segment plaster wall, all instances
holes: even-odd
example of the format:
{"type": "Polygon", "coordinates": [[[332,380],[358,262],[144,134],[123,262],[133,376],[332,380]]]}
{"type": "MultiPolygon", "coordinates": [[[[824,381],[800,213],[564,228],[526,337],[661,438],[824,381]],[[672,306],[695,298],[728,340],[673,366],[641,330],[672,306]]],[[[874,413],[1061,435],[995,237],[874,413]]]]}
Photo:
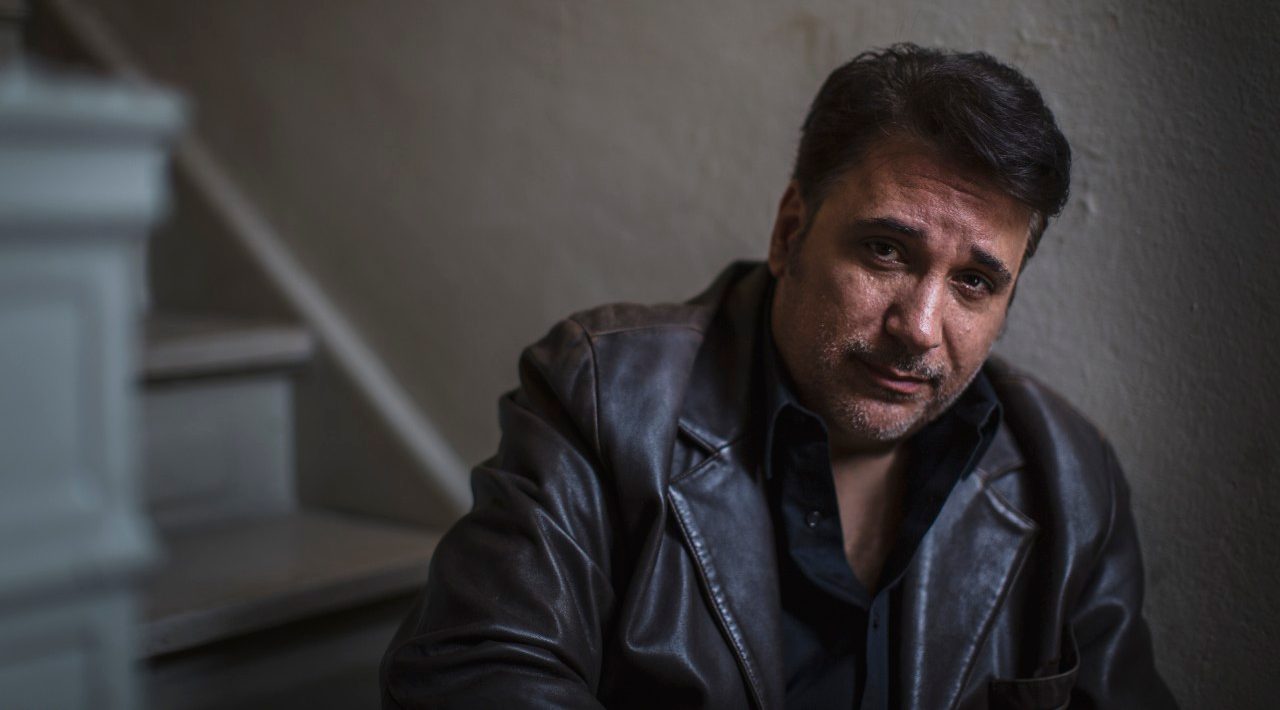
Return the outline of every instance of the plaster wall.
{"type": "Polygon", "coordinates": [[[1280,638],[1280,551],[1272,540],[1280,525],[1280,438],[1275,433],[1280,374],[1276,345],[1280,256],[1280,155],[1274,117],[1280,113],[1280,6],[1269,2],[922,0],[895,3],[742,1],[602,3],[495,0],[491,2],[92,0],[156,75],[193,93],[199,130],[303,261],[467,460],[480,460],[496,445],[495,397],[514,384],[517,352],[569,311],[610,300],[679,300],[699,290],[730,258],[763,257],[773,212],[785,184],[800,120],[825,73],[860,50],[901,40],[987,50],[1020,66],[1041,86],[1076,150],[1073,199],[1029,267],[999,350],[1059,389],[1109,432],[1128,471],[1148,562],[1149,610],[1162,669],[1186,708],[1263,708],[1280,698],[1275,639],[1280,638]]]}

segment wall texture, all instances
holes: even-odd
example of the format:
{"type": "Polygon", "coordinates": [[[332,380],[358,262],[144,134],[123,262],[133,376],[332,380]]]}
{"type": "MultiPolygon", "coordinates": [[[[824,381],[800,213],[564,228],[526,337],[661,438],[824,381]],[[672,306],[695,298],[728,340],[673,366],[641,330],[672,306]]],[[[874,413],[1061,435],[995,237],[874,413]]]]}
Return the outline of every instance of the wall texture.
{"type": "Polygon", "coordinates": [[[694,294],[729,258],[762,256],[806,104],[829,69],[864,48],[902,40],[988,50],[1019,65],[1041,84],[1077,156],[1073,200],[1029,268],[999,350],[1059,388],[1110,433],[1129,472],[1148,560],[1149,606],[1161,666],[1186,707],[1263,708],[1280,697],[1274,640],[1280,637],[1280,550],[1271,539],[1280,526],[1280,439],[1274,433],[1280,377],[1277,341],[1280,258],[1280,156],[1274,117],[1280,112],[1280,6],[1267,2],[977,0],[900,2],[688,2],[605,3],[496,0],[491,2],[91,0],[157,76],[193,92],[200,132],[297,253],[466,459],[479,460],[496,444],[495,397],[514,384],[517,351],[570,310],[609,300],[672,300],[694,294]]]}

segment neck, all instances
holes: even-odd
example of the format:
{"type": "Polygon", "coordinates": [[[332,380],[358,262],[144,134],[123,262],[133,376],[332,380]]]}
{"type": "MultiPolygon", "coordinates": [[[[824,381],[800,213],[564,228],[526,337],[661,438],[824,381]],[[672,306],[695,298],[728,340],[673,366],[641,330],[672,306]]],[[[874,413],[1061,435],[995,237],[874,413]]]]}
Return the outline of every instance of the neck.
{"type": "Polygon", "coordinates": [[[887,447],[873,448],[853,448],[838,446],[833,442],[830,447],[830,455],[832,470],[842,475],[871,480],[883,480],[901,468],[905,458],[905,449],[899,444],[894,444],[887,447]]]}
{"type": "Polygon", "coordinates": [[[900,445],[868,452],[832,452],[832,475],[839,509],[845,555],[852,571],[868,590],[875,591],[878,587],[882,570],[892,548],[902,519],[906,485],[904,448],[900,445]]]}

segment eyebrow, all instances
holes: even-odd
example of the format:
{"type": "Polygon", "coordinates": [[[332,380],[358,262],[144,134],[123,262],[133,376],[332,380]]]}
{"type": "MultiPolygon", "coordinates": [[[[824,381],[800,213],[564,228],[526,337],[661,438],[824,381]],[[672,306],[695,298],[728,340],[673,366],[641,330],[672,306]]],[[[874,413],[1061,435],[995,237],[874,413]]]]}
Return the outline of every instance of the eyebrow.
{"type": "Polygon", "coordinates": [[[901,235],[923,240],[926,236],[924,231],[895,219],[887,217],[878,217],[859,220],[855,223],[855,227],[860,228],[882,228],[896,233],[901,235]]]}
{"type": "Polygon", "coordinates": [[[1006,265],[998,258],[990,253],[978,247],[971,247],[970,252],[971,258],[975,261],[993,271],[998,287],[1003,288],[1013,281],[1013,275],[1006,265]]]}
{"type": "MultiPolygon", "coordinates": [[[[887,230],[900,235],[921,240],[925,239],[926,233],[922,230],[890,217],[876,217],[856,221],[855,228],[863,229],[874,228],[887,230]]],[[[998,287],[1002,289],[1014,281],[1012,273],[1005,263],[997,257],[984,249],[974,246],[970,250],[970,255],[973,260],[992,271],[998,287]]]]}

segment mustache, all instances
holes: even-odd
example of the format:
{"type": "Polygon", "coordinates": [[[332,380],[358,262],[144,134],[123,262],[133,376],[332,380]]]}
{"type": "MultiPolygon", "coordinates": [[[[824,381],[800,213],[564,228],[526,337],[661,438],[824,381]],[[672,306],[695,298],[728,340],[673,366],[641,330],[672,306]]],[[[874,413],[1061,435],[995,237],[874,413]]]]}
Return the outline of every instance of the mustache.
{"type": "Polygon", "coordinates": [[[934,386],[940,386],[948,371],[944,365],[937,363],[930,363],[923,355],[915,354],[898,347],[888,347],[876,348],[869,341],[854,340],[849,342],[845,349],[847,355],[858,358],[875,366],[894,370],[907,375],[929,381],[934,386]]]}

